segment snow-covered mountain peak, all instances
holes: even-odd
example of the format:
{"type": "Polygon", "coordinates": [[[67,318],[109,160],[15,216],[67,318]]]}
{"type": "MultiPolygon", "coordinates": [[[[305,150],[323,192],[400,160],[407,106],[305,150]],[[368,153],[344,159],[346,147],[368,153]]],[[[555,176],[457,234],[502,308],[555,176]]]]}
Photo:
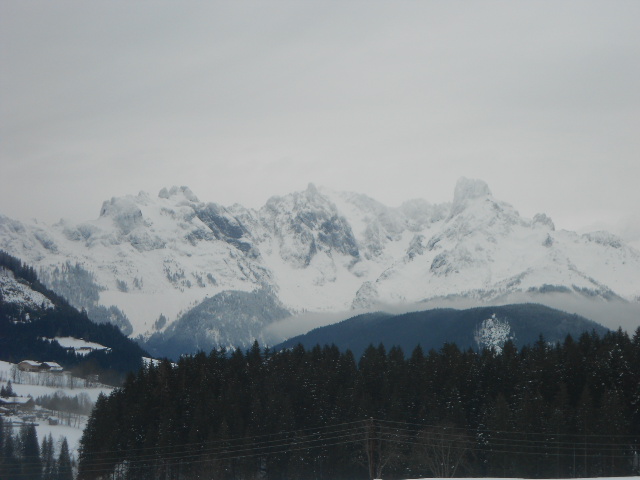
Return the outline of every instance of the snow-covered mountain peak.
{"type": "MultiPolygon", "coordinates": [[[[477,180],[470,180],[463,178],[458,181],[454,196],[454,200],[448,215],[436,239],[430,240],[431,244],[439,238],[447,238],[455,242],[460,242],[472,237],[481,242],[495,243],[496,238],[510,234],[516,226],[530,229],[532,224],[530,220],[523,219],[512,205],[494,198],[485,182],[477,180]]],[[[545,221],[541,216],[540,220],[545,221]]]]}
{"type": "Polygon", "coordinates": [[[625,242],[619,237],[615,235],[605,231],[597,231],[588,233],[582,235],[582,239],[583,238],[590,242],[618,249],[622,248],[625,242]]]}
{"type": "Polygon", "coordinates": [[[336,206],[328,196],[324,194],[311,182],[305,190],[292,193],[282,196],[274,196],[268,199],[267,203],[261,210],[263,213],[267,211],[281,213],[284,207],[289,213],[312,212],[323,212],[328,215],[338,214],[336,206]]]}
{"type": "Polygon", "coordinates": [[[493,196],[488,186],[484,181],[475,179],[468,179],[464,177],[461,177],[456,184],[454,192],[454,197],[452,206],[450,216],[455,216],[464,210],[469,204],[471,202],[477,199],[485,198],[493,196]]]}
{"type": "Polygon", "coordinates": [[[94,230],[97,228],[107,235],[112,234],[120,238],[131,236],[135,231],[140,230],[157,233],[162,230],[174,230],[173,226],[169,225],[173,220],[183,222],[183,228],[192,223],[197,209],[202,205],[188,187],[173,187],[171,189],[163,188],[155,199],[145,192],[141,192],[136,196],[130,195],[112,198],[103,203],[98,220],[82,224],[86,229],[89,224],[94,230]],[[115,233],[111,226],[115,227],[115,233]]]}
{"type": "Polygon", "coordinates": [[[199,199],[188,187],[184,186],[179,187],[173,186],[169,189],[163,188],[159,191],[158,196],[159,198],[168,199],[175,197],[181,197],[188,202],[199,203],[199,199]]]}
{"type": "Polygon", "coordinates": [[[133,197],[123,197],[113,198],[109,201],[105,201],[102,206],[100,213],[100,218],[110,218],[115,226],[121,234],[126,235],[138,226],[143,225],[144,223],[142,212],[139,206],[139,202],[133,197]]]}
{"type": "Polygon", "coordinates": [[[541,226],[550,230],[551,231],[555,231],[555,227],[554,223],[550,217],[543,213],[538,213],[533,217],[532,224],[534,226],[541,226]]]}
{"type": "Polygon", "coordinates": [[[327,256],[332,257],[334,253],[358,258],[359,250],[350,224],[340,213],[335,203],[326,195],[320,192],[312,183],[304,192],[297,192],[281,197],[271,197],[263,208],[258,212],[262,225],[271,231],[282,259],[295,268],[307,268],[319,252],[327,256]]]}
{"type": "Polygon", "coordinates": [[[640,296],[640,253],[628,247],[622,240],[603,231],[584,235],[555,229],[552,219],[541,213],[530,219],[522,218],[512,205],[495,198],[484,181],[461,178],[456,185],[452,203],[432,204],[424,200],[411,200],[391,208],[364,194],[333,191],[310,183],[305,190],[270,198],[260,210],[202,202],[186,187],[163,188],[155,197],[145,193],[114,198],[103,203],[99,218],[79,224],[64,221],[52,226],[18,222],[0,215],[0,248],[38,268],[44,283],[90,312],[103,305],[102,317],[111,316],[110,305],[117,306],[131,322],[133,335],[148,335],[167,330],[175,320],[207,299],[224,292],[270,291],[287,311],[339,311],[353,307],[374,309],[380,304],[402,304],[458,295],[484,302],[512,294],[559,292],[607,301],[613,297],[635,302],[640,296]]]}
{"type": "Polygon", "coordinates": [[[314,183],[310,182],[307,187],[306,193],[310,196],[312,196],[320,194],[317,187],[314,183]]]}

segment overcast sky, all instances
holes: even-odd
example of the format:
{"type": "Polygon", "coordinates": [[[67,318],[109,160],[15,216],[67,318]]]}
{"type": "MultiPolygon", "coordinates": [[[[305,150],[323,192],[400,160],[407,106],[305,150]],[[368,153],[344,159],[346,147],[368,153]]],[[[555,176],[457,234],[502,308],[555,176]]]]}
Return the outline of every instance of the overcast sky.
{"type": "Polygon", "coordinates": [[[545,211],[560,228],[579,230],[605,227],[632,240],[640,238],[640,1],[330,1],[179,1],[1,1],[0,6],[0,213],[13,218],[53,222],[62,217],[77,221],[97,218],[102,200],[143,190],[155,195],[163,186],[188,185],[201,200],[259,208],[269,197],[301,190],[310,182],[331,188],[365,193],[392,207],[412,198],[449,202],[459,176],[485,179],[496,197],[512,204],[526,217],[545,211]]]}

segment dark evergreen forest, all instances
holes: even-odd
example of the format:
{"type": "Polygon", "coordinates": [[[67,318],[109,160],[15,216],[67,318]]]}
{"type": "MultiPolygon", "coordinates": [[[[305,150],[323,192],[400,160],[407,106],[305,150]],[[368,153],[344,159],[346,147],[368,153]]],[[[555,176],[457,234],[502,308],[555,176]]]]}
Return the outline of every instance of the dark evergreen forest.
{"type": "Polygon", "coordinates": [[[247,351],[215,351],[182,358],[176,366],[167,361],[142,369],[109,397],[100,397],[82,438],[78,478],[167,479],[318,479],[419,478],[425,476],[481,476],[544,478],[638,475],[640,443],[640,328],[633,337],[621,331],[599,335],[593,332],[551,346],[541,338],[535,344],[518,349],[508,342],[502,352],[461,350],[453,344],[446,344],[438,351],[424,352],[419,346],[407,358],[401,349],[370,346],[358,361],[350,352],[329,346],[306,349],[301,346],[277,352],[255,346],[247,351]]]}

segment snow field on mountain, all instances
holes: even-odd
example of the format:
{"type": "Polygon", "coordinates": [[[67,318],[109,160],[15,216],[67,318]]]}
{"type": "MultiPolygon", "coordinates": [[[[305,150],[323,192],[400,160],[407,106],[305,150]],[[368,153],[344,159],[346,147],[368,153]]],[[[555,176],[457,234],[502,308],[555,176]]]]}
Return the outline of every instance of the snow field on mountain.
{"type": "Polygon", "coordinates": [[[572,262],[576,269],[582,272],[597,272],[594,279],[612,290],[627,299],[640,299],[640,286],[638,280],[640,276],[640,252],[626,245],[618,238],[606,232],[596,232],[579,236],[571,231],[560,232],[567,240],[558,246],[567,258],[571,258],[572,262]]]}
{"type": "Polygon", "coordinates": [[[80,355],[84,355],[88,354],[92,350],[110,350],[109,348],[97,343],[93,342],[86,341],[82,339],[78,339],[73,337],[57,337],[47,340],[54,340],[61,346],[65,348],[69,348],[74,349],[75,354],[80,355]]]}
{"type": "Polygon", "coordinates": [[[354,295],[361,283],[358,278],[349,273],[348,265],[349,259],[337,253],[330,258],[323,252],[316,254],[307,267],[292,270],[289,264],[275,252],[268,256],[264,257],[264,262],[271,272],[278,287],[278,296],[283,303],[294,311],[323,311],[337,309],[347,310],[354,295]],[[310,284],[314,288],[309,288],[310,284]]]}
{"type": "Polygon", "coordinates": [[[39,308],[44,305],[45,309],[54,307],[50,300],[40,293],[33,290],[29,287],[16,280],[13,272],[0,266],[0,289],[2,292],[3,301],[13,304],[23,305],[28,308],[39,308]]]}

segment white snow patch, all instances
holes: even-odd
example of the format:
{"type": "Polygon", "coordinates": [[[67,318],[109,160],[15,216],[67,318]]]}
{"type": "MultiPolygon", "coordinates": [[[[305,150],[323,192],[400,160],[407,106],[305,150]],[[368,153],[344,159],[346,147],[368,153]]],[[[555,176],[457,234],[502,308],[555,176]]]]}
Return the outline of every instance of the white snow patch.
{"type": "Polygon", "coordinates": [[[21,305],[28,308],[53,308],[52,302],[42,294],[33,290],[27,285],[18,281],[11,270],[0,267],[0,291],[2,291],[2,297],[4,302],[8,303],[21,305]]]}
{"type": "Polygon", "coordinates": [[[90,342],[82,339],[78,339],[73,337],[55,337],[52,339],[46,339],[49,340],[53,340],[57,341],[59,345],[65,348],[73,349],[77,355],[86,355],[92,351],[111,350],[110,348],[94,342],[90,342]]]}
{"type": "Polygon", "coordinates": [[[495,312],[491,317],[482,321],[477,327],[474,334],[474,339],[480,349],[486,348],[490,349],[494,349],[497,353],[501,353],[504,345],[506,341],[515,339],[511,332],[511,327],[507,320],[497,319],[495,312]]]}

